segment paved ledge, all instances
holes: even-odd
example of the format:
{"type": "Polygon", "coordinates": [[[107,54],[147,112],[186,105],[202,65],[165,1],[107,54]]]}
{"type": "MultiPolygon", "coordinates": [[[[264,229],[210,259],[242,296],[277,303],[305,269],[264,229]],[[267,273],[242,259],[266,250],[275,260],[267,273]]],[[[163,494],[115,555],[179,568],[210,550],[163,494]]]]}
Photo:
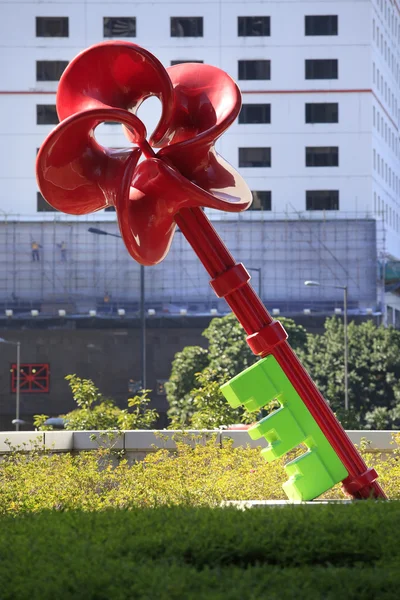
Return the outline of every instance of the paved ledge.
{"type": "Polygon", "coordinates": [[[220,504],[223,507],[233,507],[241,510],[257,508],[271,508],[288,506],[309,505],[327,505],[338,504],[342,505],[344,504],[348,505],[357,502],[351,499],[328,499],[326,500],[304,501],[278,500],[259,500],[237,501],[226,501],[220,504]]]}
{"type": "MultiPolygon", "coordinates": [[[[23,450],[30,450],[36,446],[43,446],[47,449],[57,452],[92,450],[100,446],[111,447],[116,450],[124,450],[133,457],[142,458],[147,453],[161,449],[176,450],[175,439],[181,439],[193,446],[215,437],[216,444],[222,445],[227,439],[232,439],[234,447],[248,446],[254,448],[267,446],[267,442],[263,440],[252,441],[246,430],[192,430],[183,432],[170,430],[134,430],[130,431],[48,431],[0,432],[0,453],[6,453],[16,448],[23,450]]],[[[353,444],[360,445],[362,440],[366,440],[368,451],[390,453],[397,447],[393,442],[393,435],[400,433],[399,431],[363,431],[353,430],[347,432],[353,444]]]]}

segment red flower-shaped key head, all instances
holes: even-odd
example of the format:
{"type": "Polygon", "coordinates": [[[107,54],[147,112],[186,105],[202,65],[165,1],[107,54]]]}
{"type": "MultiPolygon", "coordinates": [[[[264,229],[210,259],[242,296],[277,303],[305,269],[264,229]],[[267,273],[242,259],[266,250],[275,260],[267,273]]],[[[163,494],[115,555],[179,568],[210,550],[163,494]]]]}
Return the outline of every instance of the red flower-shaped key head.
{"type": "Polygon", "coordinates": [[[242,178],[215,150],[215,142],[236,118],[241,106],[240,92],[234,81],[221,69],[203,64],[181,64],[166,69],[151,53],[134,44],[118,41],[98,44],[79,54],[68,66],[61,78],[57,95],[57,111],[61,122],[46,138],[37,157],[37,179],[41,193],[52,206],[63,212],[80,215],[100,210],[111,205],[115,206],[122,237],[132,257],[144,265],[158,264],[167,254],[175,229],[175,215],[184,207],[200,206],[233,212],[243,211],[251,204],[251,192],[242,178]],[[107,149],[98,143],[95,136],[96,127],[104,121],[121,123],[130,145],[127,149],[107,149]],[[140,104],[151,96],[156,96],[163,105],[160,120],[147,142],[146,127],[135,114],[140,104]]]}

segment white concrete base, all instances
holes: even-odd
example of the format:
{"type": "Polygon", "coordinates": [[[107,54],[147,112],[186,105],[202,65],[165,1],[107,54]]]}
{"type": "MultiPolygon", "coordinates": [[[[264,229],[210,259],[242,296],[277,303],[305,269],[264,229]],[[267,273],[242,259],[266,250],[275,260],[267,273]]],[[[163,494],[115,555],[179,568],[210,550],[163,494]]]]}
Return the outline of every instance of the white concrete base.
{"type": "Polygon", "coordinates": [[[347,504],[354,504],[356,501],[349,499],[328,499],[324,500],[304,501],[278,500],[258,500],[236,501],[226,501],[221,504],[222,507],[234,507],[242,510],[254,508],[279,507],[287,506],[310,505],[347,504]]]}
{"type": "MultiPolygon", "coordinates": [[[[170,430],[141,430],[108,432],[102,431],[43,431],[0,432],[0,454],[10,452],[14,448],[29,450],[38,445],[44,445],[46,449],[56,452],[73,451],[84,451],[106,446],[118,450],[124,450],[129,455],[135,458],[160,449],[167,449],[172,451],[176,449],[176,439],[181,440],[194,447],[198,443],[204,444],[206,440],[215,439],[215,444],[222,447],[228,440],[232,441],[233,447],[265,448],[269,445],[265,439],[252,440],[246,430],[233,430],[217,429],[215,430],[192,430],[183,432],[170,430]]],[[[393,442],[393,437],[399,431],[347,431],[351,441],[359,446],[364,440],[368,452],[389,454],[400,447],[393,442]]]]}

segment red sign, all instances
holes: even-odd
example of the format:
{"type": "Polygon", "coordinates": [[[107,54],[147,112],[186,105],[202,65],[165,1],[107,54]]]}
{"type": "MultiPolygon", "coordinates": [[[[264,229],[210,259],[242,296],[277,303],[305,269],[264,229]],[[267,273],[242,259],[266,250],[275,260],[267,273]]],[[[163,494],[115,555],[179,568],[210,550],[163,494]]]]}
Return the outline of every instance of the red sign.
{"type": "MultiPolygon", "coordinates": [[[[49,364],[26,363],[20,365],[20,393],[49,393],[49,385],[50,373],[49,364]]],[[[16,394],[17,386],[17,366],[15,363],[11,365],[11,392],[16,394]]]]}

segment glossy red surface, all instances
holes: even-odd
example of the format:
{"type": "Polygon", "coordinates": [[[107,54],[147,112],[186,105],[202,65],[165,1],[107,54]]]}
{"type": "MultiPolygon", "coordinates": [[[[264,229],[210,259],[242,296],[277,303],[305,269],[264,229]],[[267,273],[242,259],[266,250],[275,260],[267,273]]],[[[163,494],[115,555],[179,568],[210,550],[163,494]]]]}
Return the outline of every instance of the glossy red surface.
{"type": "Polygon", "coordinates": [[[207,207],[234,212],[246,209],[251,204],[251,194],[243,179],[214,149],[215,142],[236,118],[241,106],[240,93],[234,81],[220,69],[204,64],[183,64],[165,69],[157,59],[147,51],[131,43],[116,41],[99,44],[81,53],[68,66],[61,79],[57,96],[57,111],[62,121],[46,139],[37,157],[37,177],[40,190],[48,202],[59,210],[73,214],[85,214],[111,205],[115,206],[122,236],[132,257],[144,265],[157,264],[167,255],[177,223],[212,278],[212,285],[219,296],[224,297],[248,335],[248,342],[254,353],[261,356],[273,354],[348,471],[348,476],[343,483],[345,490],[355,498],[386,497],[376,480],[377,472],[367,467],[320,393],[288,344],[285,331],[279,322],[274,321],[248,282],[249,277],[243,266],[237,264],[200,207],[207,207]],[[122,124],[131,147],[116,151],[102,146],[95,140],[95,129],[103,121],[114,121],[122,124]],[[148,96],[156,96],[162,104],[161,119],[147,142],[144,124],[133,114],[148,96]]]}
{"type": "Polygon", "coordinates": [[[170,246],[175,228],[174,216],[183,207],[200,206],[235,212],[243,210],[251,204],[251,193],[243,179],[214,149],[215,142],[237,116],[241,105],[240,93],[234,81],[217,67],[201,64],[183,64],[166,69],[151,53],[131,43],[118,41],[99,44],[84,51],[71,61],[61,78],[57,95],[57,110],[61,122],[46,139],[37,156],[37,178],[40,191],[46,200],[58,210],[72,214],[85,214],[115,205],[122,237],[132,257],[144,265],[154,265],[164,258],[170,246]],[[101,146],[95,138],[96,126],[105,121],[122,123],[129,144],[126,149],[115,150],[101,146]],[[162,106],[161,118],[148,143],[145,126],[134,114],[143,101],[150,96],[158,97],[162,106]],[[146,159],[138,164],[141,154],[146,159]]]}

